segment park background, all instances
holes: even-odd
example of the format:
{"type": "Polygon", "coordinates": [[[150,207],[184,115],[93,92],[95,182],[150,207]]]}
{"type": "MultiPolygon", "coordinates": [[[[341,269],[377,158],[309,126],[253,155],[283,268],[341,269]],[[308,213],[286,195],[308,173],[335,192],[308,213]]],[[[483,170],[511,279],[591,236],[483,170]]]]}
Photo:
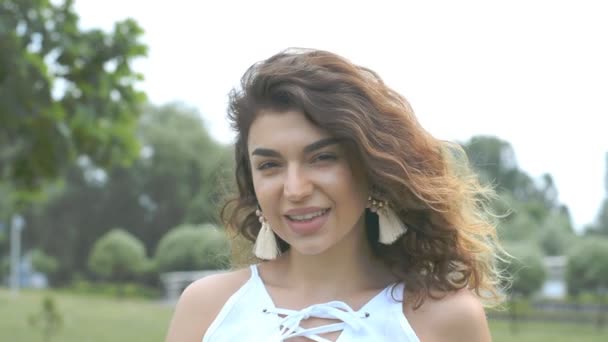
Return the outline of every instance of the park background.
{"type": "Polygon", "coordinates": [[[460,142],[483,181],[494,184],[500,196],[492,206],[508,214],[501,221],[499,234],[508,250],[518,259],[508,267],[514,278],[505,310],[488,312],[495,341],[604,341],[608,336],[605,320],[608,303],[608,137],[606,130],[608,65],[606,8],[598,1],[516,1],[505,4],[490,1],[438,2],[396,4],[392,2],[311,2],[299,9],[280,2],[227,2],[209,5],[196,2],[88,1],[1,0],[0,5],[0,280],[0,341],[71,341],[162,340],[174,305],[162,280],[182,274],[194,278],[198,273],[175,273],[222,270],[230,265],[229,243],[216,215],[224,195],[231,190],[231,134],[224,120],[227,93],[250,64],[290,46],[318,47],[337,52],[375,70],[409,99],[424,126],[436,137],[460,142]]]}

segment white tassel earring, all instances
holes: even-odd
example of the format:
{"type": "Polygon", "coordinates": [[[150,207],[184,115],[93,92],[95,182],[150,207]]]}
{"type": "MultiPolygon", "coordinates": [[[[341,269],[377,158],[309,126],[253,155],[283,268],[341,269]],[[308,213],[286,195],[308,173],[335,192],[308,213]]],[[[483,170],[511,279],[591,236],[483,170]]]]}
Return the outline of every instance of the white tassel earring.
{"type": "Polygon", "coordinates": [[[407,227],[399,218],[393,210],[389,207],[388,202],[375,200],[370,196],[368,200],[370,210],[378,215],[379,221],[379,242],[386,245],[390,245],[407,232],[407,227]]]}
{"type": "Polygon", "coordinates": [[[254,247],[254,252],[255,256],[261,259],[268,260],[276,259],[280,252],[276,239],[275,235],[269,224],[264,217],[260,209],[256,209],[256,214],[259,218],[261,224],[261,228],[256,239],[254,247]]]}

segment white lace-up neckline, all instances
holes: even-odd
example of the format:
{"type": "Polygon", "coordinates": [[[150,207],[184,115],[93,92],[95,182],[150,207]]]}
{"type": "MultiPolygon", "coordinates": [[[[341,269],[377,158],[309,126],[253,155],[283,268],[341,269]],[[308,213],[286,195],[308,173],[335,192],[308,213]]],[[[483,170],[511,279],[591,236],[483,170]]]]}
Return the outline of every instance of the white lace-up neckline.
{"type": "Polygon", "coordinates": [[[369,312],[363,311],[372,304],[382,295],[397,284],[393,284],[388,286],[362,306],[360,310],[354,311],[347,303],[340,301],[331,301],[326,303],[314,304],[300,310],[294,310],[279,308],[276,307],[261,278],[258,272],[257,265],[251,268],[253,278],[263,290],[269,307],[262,310],[265,314],[274,314],[281,318],[278,322],[277,330],[279,331],[276,336],[280,341],[290,338],[300,336],[304,336],[314,341],[321,342],[332,342],[317,335],[333,332],[343,331],[347,326],[357,332],[365,329],[365,323],[362,321],[371,316],[369,312]],[[338,320],[339,322],[308,328],[301,328],[300,323],[312,317],[317,318],[338,320]]]}
{"type": "Polygon", "coordinates": [[[203,342],[230,341],[241,340],[266,342],[268,341],[277,342],[296,337],[304,337],[317,342],[332,342],[318,335],[336,332],[341,332],[335,342],[366,341],[370,342],[391,341],[420,342],[403,314],[401,300],[392,298],[393,293],[398,296],[403,293],[403,284],[393,284],[388,286],[356,311],[343,301],[333,301],[311,305],[300,310],[277,308],[258,273],[257,265],[252,265],[250,278],[226,303],[203,337],[203,342]],[[310,318],[318,318],[336,321],[309,328],[303,328],[300,324],[310,318]]]}
{"type": "Polygon", "coordinates": [[[330,342],[330,341],[317,335],[333,332],[342,331],[347,326],[351,327],[355,332],[365,328],[365,325],[360,321],[370,316],[369,313],[361,314],[354,311],[346,304],[340,301],[333,301],[326,303],[312,305],[299,311],[293,310],[275,308],[267,309],[265,312],[269,314],[277,314],[284,318],[279,322],[279,331],[277,338],[284,339],[300,336],[305,336],[315,341],[322,342],[330,342]],[[327,319],[335,319],[341,321],[336,323],[331,323],[315,327],[307,328],[300,327],[301,322],[312,317],[327,319]]]}

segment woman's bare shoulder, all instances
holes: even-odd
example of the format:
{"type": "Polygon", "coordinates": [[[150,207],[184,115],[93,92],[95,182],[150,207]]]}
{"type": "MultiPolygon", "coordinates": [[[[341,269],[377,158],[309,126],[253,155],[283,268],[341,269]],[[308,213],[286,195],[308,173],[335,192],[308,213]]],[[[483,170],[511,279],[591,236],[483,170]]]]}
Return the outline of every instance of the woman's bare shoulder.
{"type": "Polygon", "coordinates": [[[472,292],[466,289],[463,289],[448,293],[444,293],[439,299],[427,298],[421,307],[414,309],[412,303],[404,303],[404,313],[412,327],[421,340],[426,341],[458,341],[487,342],[491,341],[491,337],[484,309],[478,297],[472,292]]]}
{"type": "Polygon", "coordinates": [[[248,268],[220,273],[208,276],[191,283],[183,292],[177,304],[167,333],[166,342],[200,342],[204,334],[228,299],[248,280],[251,274],[248,268]]]}

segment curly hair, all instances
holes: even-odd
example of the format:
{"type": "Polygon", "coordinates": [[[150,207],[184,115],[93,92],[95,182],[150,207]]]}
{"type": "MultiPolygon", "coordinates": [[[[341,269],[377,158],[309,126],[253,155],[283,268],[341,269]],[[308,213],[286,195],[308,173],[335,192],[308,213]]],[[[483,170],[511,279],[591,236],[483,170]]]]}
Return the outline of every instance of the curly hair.
{"type": "MultiPolygon", "coordinates": [[[[225,224],[238,234],[253,242],[261,226],[254,211],[257,204],[247,151],[249,129],[258,112],[267,109],[280,111],[299,110],[314,124],[324,129],[336,138],[347,142],[348,148],[362,164],[369,183],[382,194],[382,199],[389,201],[397,214],[409,228],[408,232],[390,245],[378,244],[378,216],[366,210],[366,233],[374,254],[380,258],[396,277],[407,284],[408,290],[414,294],[416,308],[429,296],[437,299],[437,294],[465,288],[472,289],[485,305],[499,304],[503,300],[500,286],[502,279],[497,263],[503,251],[496,237],[495,220],[487,205],[494,195],[492,189],[482,186],[471,169],[463,149],[457,144],[436,139],[421,127],[406,99],[386,85],[376,73],[369,69],[354,64],[342,57],[326,51],[303,49],[288,49],[250,67],[242,77],[240,87],[231,90],[228,117],[236,133],[235,150],[237,195],[223,206],[222,215],[225,224]]],[[[289,248],[288,243],[278,239],[282,252],[289,248]]]]}

